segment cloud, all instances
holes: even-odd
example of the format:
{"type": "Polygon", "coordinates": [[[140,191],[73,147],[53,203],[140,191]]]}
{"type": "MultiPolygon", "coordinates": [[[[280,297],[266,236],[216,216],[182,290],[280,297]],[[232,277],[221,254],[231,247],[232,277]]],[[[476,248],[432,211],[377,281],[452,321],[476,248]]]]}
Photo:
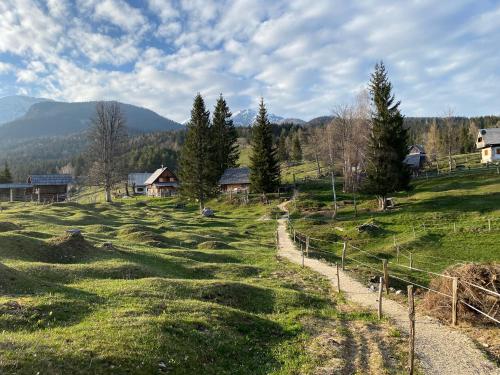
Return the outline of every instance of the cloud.
{"type": "Polygon", "coordinates": [[[462,115],[499,114],[498,101],[500,94],[500,52],[496,46],[500,36],[499,16],[500,5],[489,2],[478,3],[471,0],[440,2],[422,0],[397,3],[386,0],[347,3],[335,0],[301,0],[291,1],[240,0],[226,1],[204,0],[150,0],[142,2],[119,0],[48,0],[45,6],[36,0],[5,0],[0,3],[0,82],[5,90],[15,92],[20,90],[61,100],[117,99],[147,107],[179,121],[188,117],[194,94],[201,91],[210,107],[220,92],[224,92],[233,111],[251,106],[256,108],[259,96],[264,96],[270,111],[288,117],[310,118],[330,113],[335,105],[349,101],[367,84],[374,64],[381,59],[385,61],[398,98],[406,115],[439,115],[450,106],[462,115]]]}

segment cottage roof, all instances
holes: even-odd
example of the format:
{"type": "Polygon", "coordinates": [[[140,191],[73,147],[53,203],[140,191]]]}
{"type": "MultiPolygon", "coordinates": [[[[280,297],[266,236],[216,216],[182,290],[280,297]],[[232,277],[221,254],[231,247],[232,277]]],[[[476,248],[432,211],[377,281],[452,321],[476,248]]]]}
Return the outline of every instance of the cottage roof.
{"type": "Polygon", "coordinates": [[[478,149],[479,148],[495,145],[500,145],[500,128],[490,128],[486,129],[480,129],[479,132],[477,142],[478,149]]]}
{"type": "Polygon", "coordinates": [[[423,145],[414,144],[414,145],[409,146],[408,150],[409,154],[425,154],[425,149],[423,145]]]}
{"type": "Polygon", "coordinates": [[[240,168],[230,168],[226,169],[224,173],[220,179],[220,185],[237,184],[250,184],[250,169],[247,167],[242,167],[240,168]]]}
{"type": "Polygon", "coordinates": [[[73,177],[68,174],[52,174],[48,175],[32,175],[28,177],[28,183],[35,186],[58,185],[67,185],[73,183],[73,177]]]}
{"type": "Polygon", "coordinates": [[[420,167],[421,159],[421,155],[419,154],[410,154],[405,157],[404,162],[407,165],[411,168],[418,168],[420,167]]]}
{"type": "Polygon", "coordinates": [[[129,185],[141,186],[145,186],[147,181],[150,176],[151,178],[152,173],[146,172],[142,173],[130,173],[128,176],[128,181],[129,185]]]}
{"type": "Polygon", "coordinates": [[[169,170],[175,177],[175,174],[167,167],[163,167],[158,169],[145,181],[144,185],[150,185],[154,183],[161,175],[164,171],[169,170]]]}
{"type": "Polygon", "coordinates": [[[33,185],[28,183],[1,183],[0,185],[0,189],[18,189],[29,188],[33,187],[33,185]]]}

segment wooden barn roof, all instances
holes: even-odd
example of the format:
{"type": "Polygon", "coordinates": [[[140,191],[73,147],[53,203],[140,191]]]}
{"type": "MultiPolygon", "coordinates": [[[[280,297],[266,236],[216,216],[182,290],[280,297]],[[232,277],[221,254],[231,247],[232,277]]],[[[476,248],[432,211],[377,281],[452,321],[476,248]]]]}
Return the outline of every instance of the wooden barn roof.
{"type": "Polygon", "coordinates": [[[28,178],[28,183],[35,186],[60,185],[67,185],[73,183],[73,177],[68,174],[50,174],[46,175],[30,175],[28,178]]]}
{"type": "Polygon", "coordinates": [[[145,181],[144,185],[150,185],[154,183],[161,175],[164,171],[169,170],[172,174],[174,176],[176,175],[167,167],[163,167],[158,169],[145,181]]]}
{"type": "Polygon", "coordinates": [[[1,183],[0,185],[0,189],[15,189],[32,188],[33,186],[32,184],[26,183],[1,183]]]}
{"type": "Polygon", "coordinates": [[[220,179],[220,185],[241,184],[250,184],[250,169],[247,167],[242,167],[240,168],[228,168],[224,173],[220,179]]]}
{"type": "Polygon", "coordinates": [[[150,176],[151,178],[152,173],[146,172],[142,173],[130,173],[128,176],[128,181],[129,185],[144,186],[146,185],[146,181],[147,181],[150,176]]]}
{"type": "Polygon", "coordinates": [[[481,138],[483,139],[480,143],[478,140],[477,144],[478,148],[496,145],[500,145],[500,128],[490,128],[486,129],[481,129],[479,130],[478,139],[481,138]]]}

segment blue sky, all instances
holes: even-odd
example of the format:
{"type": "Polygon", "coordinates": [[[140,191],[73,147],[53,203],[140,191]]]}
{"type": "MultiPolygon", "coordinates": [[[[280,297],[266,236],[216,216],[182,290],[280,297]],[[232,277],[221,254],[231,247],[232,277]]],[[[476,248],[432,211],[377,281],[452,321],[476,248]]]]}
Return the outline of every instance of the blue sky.
{"type": "Polygon", "coordinates": [[[204,95],[211,109],[220,91],[225,95],[233,111],[257,106],[259,96],[263,96],[271,112],[287,117],[310,118],[331,113],[336,105],[349,103],[365,87],[376,60],[384,59],[403,111],[406,116],[441,115],[451,109],[458,115],[500,114],[500,1],[454,0],[443,1],[427,0],[401,1],[373,0],[347,2],[332,0],[241,0],[223,1],[199,0],[1,0],[0,8],[0,96],[22,94],[72,101],[114,99],[147,107],[175,120],[182,121],[188,117],[193,97],[198,91],[204,95]]]}

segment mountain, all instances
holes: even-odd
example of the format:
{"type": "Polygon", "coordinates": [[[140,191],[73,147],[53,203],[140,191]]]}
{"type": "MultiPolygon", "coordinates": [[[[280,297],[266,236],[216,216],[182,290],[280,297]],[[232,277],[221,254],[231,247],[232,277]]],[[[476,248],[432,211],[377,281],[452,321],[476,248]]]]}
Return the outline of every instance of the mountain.
{"type": "MultiPolygon", "coordinates": [[[[252,125],[257,115],[257,111],[252,109],[246,109],[235,112],[233,115],[232,119],[235,126],[241,126],[243,127],[252,125]]],[[[279,121],[283,120],[283,117],[268,113],[268,120],[272,123],[279,123],[279,121]]]]}
{"type": "Polygon", "coordinates": [[[26,114],[30,107],[34,104],[42,102],[49,101],[49,99],[40,98],[25,96],[17,95],[12,96],[7,96],[0,99],[0,124],[12,121],[26,114]]]}
{"type": "MultiPolygon", "coordinates": [[[[15,139],[60,136],[82,133],[88,129],[91,119],[95,114],[96,106],[97,102],[77,102],[73,103],[47,101],[37,103],[32,105],[24,116],[4,124],[0,125],[0,139],[15,139]]],[[[179,130],[185,128],[180,124],[167,118],[163,117],[148,109],[124,103],[120,103],[127,125],[131,133],[144,133],[162,131],[179,130]]]]}
{"type": "Polygon", "coordinates": [[[321,126],[325,125],[330,122],[333,118],[333,116],[321,116],[312,119],[306,123],[306,126],[321,126]]]}
{"type": "Polygon", "coordinates": [[[305,125],[306,123],[306,121],[296,118],[286,118],[281,120],[280,120],[277,122],[279,125],[284,124],[305,125]]]}

